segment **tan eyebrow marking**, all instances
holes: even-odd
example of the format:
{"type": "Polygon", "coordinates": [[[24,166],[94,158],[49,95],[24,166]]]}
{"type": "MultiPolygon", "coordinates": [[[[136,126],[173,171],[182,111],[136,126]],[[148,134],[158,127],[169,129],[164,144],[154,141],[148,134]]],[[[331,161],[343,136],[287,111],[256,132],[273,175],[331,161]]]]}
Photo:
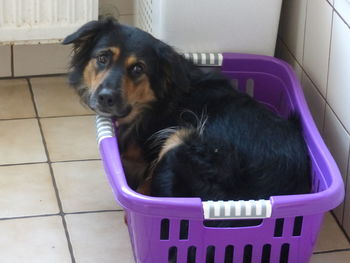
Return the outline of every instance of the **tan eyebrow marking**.
{"type": "Polygon", "coordinates": [[[98,52],[108,51],[112,52],[113,56],[112,57],[112,61],[115,62],[118,60],[121,52],[121,49],[120,48],[115,46],[110,46],[112,47],[109,47],[98,50],[98,52]]]}
{"type": "Polygon", "coordinates": [[[113,59],[112,57],[113,62],[116,62],[118,59],[120,55],[121,51],[119,47],[111,47],[109,48],[113,54],[113,59]]]}
{"type": "Polygon", "coordinates": [[[137,57],[135,55],[131,55],[126,59],[125,64],[125,66],[128,67],[131,65],[136,63],[137,61],[137,57]]]}

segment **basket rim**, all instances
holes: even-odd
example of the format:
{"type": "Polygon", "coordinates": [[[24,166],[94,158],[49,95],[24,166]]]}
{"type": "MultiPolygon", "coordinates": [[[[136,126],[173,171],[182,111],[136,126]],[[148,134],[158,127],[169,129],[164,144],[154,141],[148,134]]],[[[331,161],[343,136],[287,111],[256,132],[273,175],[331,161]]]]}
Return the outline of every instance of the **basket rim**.
{"type": "MultiPolygon", "coordinates": [[[[229,67],[233,64],[239,65],[239,61],[249,62],[250,63],[259,61],[265,63],[270,63],[279,69],[293,87],[289,90],[291,95],[301,116],[301,120],[304,128],[304,132],[308,134],[318,150],[319,158],[322,158],[323,168],[328,169],[330,183],[325,190],[320,192],[298,195],[271,196],[269,200],[272,207],[272,215],[264,217],[287,217],[309,215],[324,213],[338,206],[344,200],[344,186],[340,172],[334,160],[320,135],[311,115],[304,97],[300,83],[290,65],[279,59],[263,55],[244,54],[236,53],[223,53],[223,57],[222,72],[229,71],[229,67]]],[[[124,173],[119,155],[117,139],[114,133],[109,136],[105,136],[99,140],[99,148],[107,176],[116,198],[122,207],[131,211],[151,216],[189,218],[204,220],[204,215],[203,205],[200,198],[161,198],[142,195],[130,189],[126,182],[124,173]]]]}

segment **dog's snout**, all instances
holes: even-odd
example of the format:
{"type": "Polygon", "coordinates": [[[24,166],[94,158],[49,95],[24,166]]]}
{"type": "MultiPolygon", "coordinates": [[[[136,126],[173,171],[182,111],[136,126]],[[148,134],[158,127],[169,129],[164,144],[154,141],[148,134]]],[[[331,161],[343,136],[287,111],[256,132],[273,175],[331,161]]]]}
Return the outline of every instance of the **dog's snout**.
{"type": "Polygon", "coordinates": [[[100,92],[98,95],[98,101],[101,106],[106,107],[113,107],[115,105],[116,101],[116,97],[113,91],[105,89],[101,91],[100,92]]]}

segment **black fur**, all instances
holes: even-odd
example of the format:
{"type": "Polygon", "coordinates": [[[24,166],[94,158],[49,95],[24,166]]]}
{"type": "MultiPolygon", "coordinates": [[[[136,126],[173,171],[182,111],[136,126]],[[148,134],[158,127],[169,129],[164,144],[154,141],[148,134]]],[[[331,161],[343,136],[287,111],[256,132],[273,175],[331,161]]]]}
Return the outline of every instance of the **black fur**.
{"type": "MultiPolygon", "coordinates": [[[[151,195],[159,196],[199,197],[203,200],[233,200],[268,199],[271,195],[304,194],[310,192],[310,165],[307,148],[304,141],[298,116],[293,112],[288,120],[276,115],[247,95],[233,89],[228,80],[218,72],[204,72],[189,62],[167,45],[148,34],[136,28],[121,25],[112,19],[90,22],[64,40],[64,44],[74,43],[75,49],[70,77],[71,84],[76,87],[81,86],[83,71],[97,47],[114,45],[121,48],[121,58],[133,53],[146,64],[146,74],[156,97],[137,117],[137,123],[126,124],[119,127],[119,136],[120,149],[122,153],[132,142],[141,148],[143,157],[148,166],[147,171],[153,171],[150,167],[157,159],[164,140],[152,140],[154,134],[169,127],[184,128],[191,130],[183,143],[167,152],[155,166],[153,174],[144,176],[152,176],[151,195]],[[207,119],[201,133],[197,128],[201,116],[207,119]]],[[[117,90],[121,89],[117,76],[127,74],[116,63],[113,67],[113,73],[106,81],[111,82],[111,89],[117,90]]],[[[133,182],[132,186],[135,190],[142,182],[133,182]]],[[[113,109],[108,113],[115,117],[113,109]]]]}

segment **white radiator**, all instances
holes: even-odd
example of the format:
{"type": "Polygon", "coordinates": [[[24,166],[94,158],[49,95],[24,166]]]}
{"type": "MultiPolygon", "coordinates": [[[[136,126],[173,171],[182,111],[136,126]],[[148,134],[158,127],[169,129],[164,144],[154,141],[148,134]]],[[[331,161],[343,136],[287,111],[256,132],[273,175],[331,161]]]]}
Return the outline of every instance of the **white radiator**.
{"type": "Polygon", "coordinates": [[[9,42],[13,43],[20,42],[28,42],[32,43],[45,42],[56,42],[71,33],[84,23],[98,18],[98,0],[0,0],[0,42],[9,42]]]}

